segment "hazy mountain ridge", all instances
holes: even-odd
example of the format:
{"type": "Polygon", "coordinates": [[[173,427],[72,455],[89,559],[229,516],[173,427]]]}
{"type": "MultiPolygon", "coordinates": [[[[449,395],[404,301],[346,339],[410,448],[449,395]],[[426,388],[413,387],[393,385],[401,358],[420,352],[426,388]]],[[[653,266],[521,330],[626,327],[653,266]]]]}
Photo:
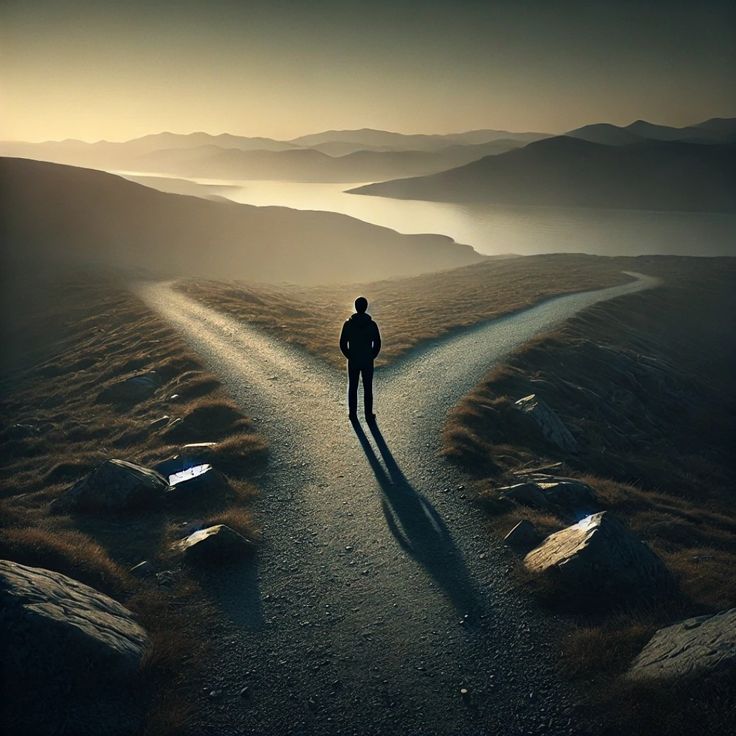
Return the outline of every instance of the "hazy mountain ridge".
{"type": "Polygon", "coordinates": [[[291,281],[299,283],[343,282],[431,272],[484,260],[471,247],[457,244],[449,237],[434,235],[404,235],[336,213],[298,211],[280,207],[256,207],[159,192],[108,173],[24,159],[0,158],[0,187],[3,193],[4,231],[2,262],[6,273],[35,267],[40,263],[55,265],[77,264],[153,271],[165,276],[195,275],[263,281],[291,281]]]}
{"type": "Polygon", "coordinates": [[[369,185],[350,190],[354,193],[398,198],[458,202],[494,202],[510,204],[584,206],[661,210],[706,211],[736,211],[736,145],[707,145],[678,141],[645,141],[625,146],[605,145],[567,136],[561,136],[532,143],[520,149],[489,157],[431,176],[402,179],[369,185]]]}
{"type": "MultiPolygon", "coordinates": [[[[286,142],[268,138],[197,132],[186,134],[163,132],[121,142],[100,141],[89,143],[72,139],[39,143],[0,141],[0,155],[35,159],[105,170],[143,171],[188,177],[247,179],[275,179],[322,182],[364,182],[428,175],[457,167],[489,155],[500,154],[553,136],[543,133],[529,132],[517,133],[488,129],[449,134],[406,134],[366,128],[358,130],[335,130],[306,135],[286,142]]],[[[736,141],[736,120],[715,118],[686,128],[674,128],[638,121],[624,127],[603,123],[585,126],[570,132],[570,136],[608,145],[628,145],[649,139],[678,140],[710,144],[736,141]]]]}
{"type": "Polygon", "coordinates": [[[612,145],[627,145],[648,140],[696,142],[703,144],[721,144],[736,143],[736,118],[711,118],[700,123],[679,128],[655,124],[642,120],[637,120],[626,126],[618,126],[607,123],[599,123],[585,126],[569,131],[566,135],[597,143],[612,145]]]}

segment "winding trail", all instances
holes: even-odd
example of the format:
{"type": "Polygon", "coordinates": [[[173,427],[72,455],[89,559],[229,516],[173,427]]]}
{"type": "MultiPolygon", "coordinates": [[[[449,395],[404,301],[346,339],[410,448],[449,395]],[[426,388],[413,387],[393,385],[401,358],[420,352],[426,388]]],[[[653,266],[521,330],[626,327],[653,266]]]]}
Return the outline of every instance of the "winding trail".
{"type": "Polygon", "coordinates": [[[594,303],[655,286],[659,280],[633,273],[635,280],[621,286],[553,298],[527,310],[489,322],[433,343],[376,373],[377,429],[350,425],[346,416],[343,376],[286,345],[160,284],[143,284],[138,290],[145,302],[176,327],[250,415],[271,445],[272,456],[258,508],[266,539],[257,565],[229,570],[212,580],[209,590],[222,613],[207,636],[216,642],[212,659],[207,662],[191,733],[203,736],[313,734],[381,735],[587,733],[575,717],[575,695],[556,674],[552,617],[538,613],[513,587],[509,552],[488,536],[481,513],[464,501],[460,474],[438,456],[445,413],[498,361],[516,347],[594,303]]]}

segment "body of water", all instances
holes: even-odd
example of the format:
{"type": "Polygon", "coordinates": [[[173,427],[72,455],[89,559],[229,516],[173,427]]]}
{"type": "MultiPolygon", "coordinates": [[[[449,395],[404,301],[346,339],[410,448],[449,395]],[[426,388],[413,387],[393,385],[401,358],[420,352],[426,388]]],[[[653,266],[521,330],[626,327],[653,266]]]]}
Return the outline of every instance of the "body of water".
{"type": "MultiPolygon", "coordinates": [[[[190,180],[207,191],[240,203],[262,206],[276,205],[305,210],[334,211],[405,233],[436,233],[450,236],[458,242],[471,245],[480,253],[491,255],[516,253],[524,255],[557,252],[582,252],[599,255],[630,255],[659,254],[712,256],[736,254],[736,215],[719,213],[656,212],[652,211],[495,205],[473,205],[393,199],[344,193],[346,189],[360,186],[355,183],[313,183],[270,181],[229,181],[209,179],[190,180]]],[[[155,177],[125,174],[155,187],[155,177]]]]}

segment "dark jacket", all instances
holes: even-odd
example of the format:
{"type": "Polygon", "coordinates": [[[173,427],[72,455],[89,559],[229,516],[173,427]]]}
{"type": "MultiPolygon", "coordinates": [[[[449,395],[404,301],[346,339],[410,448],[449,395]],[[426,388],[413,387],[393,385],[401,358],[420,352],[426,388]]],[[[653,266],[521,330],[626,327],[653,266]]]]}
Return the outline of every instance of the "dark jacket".
{"type": "Polygon", "coordinates": [[[381,340],[378,326],[367,313],[355,313],[343,324],[340,340],[340,349],[351,364],[357,366],[370,364],[379,354],[381,347],[381,340]]]}

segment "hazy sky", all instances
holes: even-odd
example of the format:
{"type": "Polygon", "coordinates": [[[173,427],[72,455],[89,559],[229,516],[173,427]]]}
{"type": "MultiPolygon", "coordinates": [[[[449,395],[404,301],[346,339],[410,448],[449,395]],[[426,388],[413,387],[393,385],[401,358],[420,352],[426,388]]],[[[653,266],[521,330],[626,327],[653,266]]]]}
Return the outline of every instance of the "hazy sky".
{"type": "Polygon", "coordinates": [[[404,132],[447,132],[486,127],[557,132],[598,120],[624,124],[638,118],[680,126],[713,116],[736,116],[736,2],[633,2],[626,0],[567,2],[512,0],[505,2],[300,1],[154,0],[0,0],[0,139],[125,139],[160,130],[226,132],[284,138],[330,128],[376,127],[404,132]]]}

